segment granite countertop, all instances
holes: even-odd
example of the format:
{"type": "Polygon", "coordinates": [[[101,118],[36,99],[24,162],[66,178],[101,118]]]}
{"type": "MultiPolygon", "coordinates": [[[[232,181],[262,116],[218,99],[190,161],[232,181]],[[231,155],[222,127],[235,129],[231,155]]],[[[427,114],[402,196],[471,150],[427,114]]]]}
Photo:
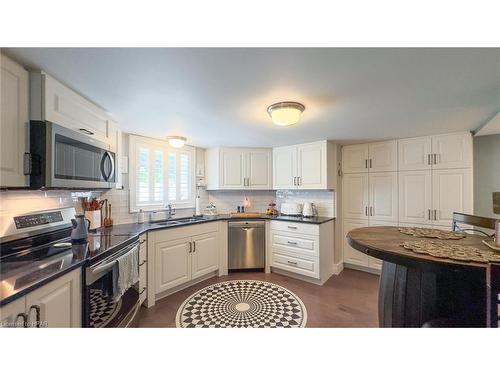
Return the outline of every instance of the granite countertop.
{"type": "MultiPolygon", "coordinates": [[[[124,246],[134,241],[142,234],[152,230],[160,230],[224,220],[273,220],[314,224],[322,224],[335,219],[330,217],[316,217],[308,218],[289,216],[273,216],[264,214],[257,218],[231,218],[228,213],[215,216],[205,216],[198,221],[189,221],[165,226],[166,221],[154,222],[121,224],[106,228],[99,229],[89,235],[88,242],[83,244],[74,244],[65,251],[55,250],[50,246],[46,246],[43,251],[53,251],[54,255],[36,261],[21,257],[17,259],[2,262],[0,276],[0,306],[3,306],[39,287],[77,268],[82,267],[91,262],[97,262],[102,258],[111,254],[115,248],[124,246]]],[[[64,242],[69,238],[59,238],[56,242],[64,242]]],[[[171,222],[189,218],[172,218],[171,222]]]]}

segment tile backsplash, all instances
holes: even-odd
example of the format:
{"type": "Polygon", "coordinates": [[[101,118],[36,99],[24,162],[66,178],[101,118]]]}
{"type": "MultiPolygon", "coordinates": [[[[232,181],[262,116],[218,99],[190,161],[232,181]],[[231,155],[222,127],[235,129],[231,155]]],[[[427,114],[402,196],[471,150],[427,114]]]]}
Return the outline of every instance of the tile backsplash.
{"type": "Polygon", "coordinates": [[[313,190],[276,190],[276,202],[279,211],[281,203],[288,202],[299,203],[310,202],[315,204],[318,212],[318,216],[336,217],[336,196],[335,191],[313,190]]]}
{"type": "MultiPolygon", "coordinates": [[[[238,206],[242,206],[246,197],[251,205],[245,211],[252,212],[265,212],[270,202],[275,202],[276,198],[275,191],[208,191],[208,202],[215,204],[219,213],[223,214],[225,213],[236,212],[238,206]]],[[[202,210],[205,206],[207,205],[202,205],[202,210]]]]}

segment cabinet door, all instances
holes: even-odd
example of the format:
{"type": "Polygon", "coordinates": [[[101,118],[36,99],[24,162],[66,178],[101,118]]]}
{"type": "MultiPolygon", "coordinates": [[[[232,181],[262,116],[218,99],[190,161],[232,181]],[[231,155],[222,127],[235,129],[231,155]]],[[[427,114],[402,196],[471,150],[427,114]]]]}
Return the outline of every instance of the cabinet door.
{"type": "Polygon", "coordinates": [[[1,88],[0,97],[0,186],[9,187],[24,187],[29,185],[29,181],[24,174],[23,163],[23,158],[28,146],[28,72],[21,66],[5,56],[0,54],[0,84],[1,88]]]}
{"type": "Polygon", "coordinates": [[[356,174],[345,174],[343,177],[343,210],[344,218],[357,219],[368,219],[368,173],[360,173],[356,174]]]}
{"type": "Polygon", "coordinates": [[[405,223],[424,224],[431,224],[430,211],[432,207],[432,183],[430,170],[422,170],[420,171],[407,171],[399,172],[399,222],[405,223]]]}
{"type": "Polygon", "coordinates": [[[26,309],[26,298],[22,297],[0,308],[0,328],[24,328],[24,318],[19,314],[24,314],[26,309]]]}
{"type": "Polygon", "coordinates": [[[431,137],[418,137],[420,138],[403,139],[398,141],[398,149],[399,171],[418,170],[427,170],[431,169],[431,160],[432,146],[431,137]]]}
{"type": "Polygon", "coordinates": [[[192,237],[193,244],[192,261],[192,279],[200,277],[216,270],[219,268],[219,255],[218,236],[217,232],[214,232],[192,237]]]}
{"type": "Polygon", "coordinates": [[[362,144],[356,145],[343,146],[342,151],[342,173],[351,173],[368,172],[368,161],[369,157],[368,148],[368,144],[362,144]]]}
{"type": "Polygon", "coordinates": [[[432,138],[432,153],[437,155],[436,156],[435,164],[433,164],[433,169],[462,168],[472,168],[472,136],[468,133],[455,133],[453,134],[449,134],[434,136],[432,138]]]}
{"type": "Polygon", "coordinates": [[[380,142],[374,143],[369,144],[369,172],[388,172],[397,171],[397,141],[393,140],[393,141],[380,142]]]}
{"type": "Polygon", "coordinates": [[[26,297],[26,308],[31,324],[36,321],[36,308],[40,309],[40,323],[41,327],[64,327],[68,328],[73,327],[81,327],[81,322],[82,308],[81,303],[82,299],[81,276],[81,270],[78,269],[69,273],[30,293],[26,297]]]}
{"type": "Polygon", "coordinates": [[[247,171],[248,183],[247,188],[250,188],[254,190],[272,190],[271,155],[271,150],[249,150],[247,153],[247,171]]]}
{"type": "Polygon", "coordinates": [[[350,264],[368,267],[368,256],[360,251],[354,249],[348,244],[346,236],[348,232],[354,229],[368,226],[368,220],[355,220],[343,219],[343,254],[344,262],[350,264]]]}
{"type": "Polygon", "coordinates": [[[433,199],[433,209],[435,210],[434,225],[448,226],[450,229],[452,224],[453,212],[458,212],[468,214],[472,214],[473,205],[472,184],[473,186],[472,175],[472,170],[468,168],[466,169],[432,170],[433,199]]]}
{"type": "Polygon", "coordinates": [[[370,220],[388,221],[397,222],[398,220],[398,189],[397,172],[381,172],[377,173],[369,173],[369,210],[370,220]]]}
{"type": "Polygon", "coordinates": [[[48,75],[45,75],[45,119],[62,126],[67,127],[100,140],[104,142],[108,142],[107,135],[109,118],[104,109],[99,107],[74,91],[48,75]]]}
{"type": "Polygon", "coordinates": [[[156,269],[155,275],[156,293],[159,293],[181,284],[185,283],[191,280],[191,262],[190,245],[191,237],[162,242],[155,244],[155,257],[156,269]]]}
{"type": "Polygon", "coordinates": [[[327,189],[327,171],[326,164],[327,160],[326,155],[326,142],[320,142],[318,143],[306,144],[297,146],[297,165],[298,187],[300,189],[327,189]]]}
{"type": "Polygon", "coordinates": [[[220,160],[221,164],[220,168],[221,174],[221,189],[245,189],[246,166],[246,155],[244,151],[240,149],[221,149],[220,160]]]}
{"type": "Polygon", "coordinates": [[[296,147],[282,147],[273,149],[273,189],[293,189],[297,187],[294,184],[297,168],[296,163],[297,165],[296,147]]]}

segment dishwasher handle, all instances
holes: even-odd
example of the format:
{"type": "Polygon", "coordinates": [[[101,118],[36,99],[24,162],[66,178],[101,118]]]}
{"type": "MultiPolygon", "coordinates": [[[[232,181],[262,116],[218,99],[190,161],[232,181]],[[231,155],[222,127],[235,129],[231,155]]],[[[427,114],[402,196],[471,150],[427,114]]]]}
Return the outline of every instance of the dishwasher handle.
{"type": "Polygon", "coordinates": [[[229,228],[264,228],[265,226],[265,221],[261,220],[257,221],[230,221],[228,225],[229,225],[229,228]]]}

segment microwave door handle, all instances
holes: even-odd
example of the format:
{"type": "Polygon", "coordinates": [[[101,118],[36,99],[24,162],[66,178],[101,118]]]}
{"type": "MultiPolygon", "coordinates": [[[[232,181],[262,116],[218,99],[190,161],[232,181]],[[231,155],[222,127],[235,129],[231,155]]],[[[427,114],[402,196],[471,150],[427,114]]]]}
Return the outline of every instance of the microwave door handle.
{"type": "Polygon", "coordinates": [[[106,151],[103,155],[102,159],[101,160],[101,173],[105,180],[107,182],[114,173],[114,162],[113,157],[112,157],[110,152],[108,151],[106,151]],[[106,158],[109,158],[111,166],[109,173],[106,173],[104,165],[105,165],[106,158]]]}

